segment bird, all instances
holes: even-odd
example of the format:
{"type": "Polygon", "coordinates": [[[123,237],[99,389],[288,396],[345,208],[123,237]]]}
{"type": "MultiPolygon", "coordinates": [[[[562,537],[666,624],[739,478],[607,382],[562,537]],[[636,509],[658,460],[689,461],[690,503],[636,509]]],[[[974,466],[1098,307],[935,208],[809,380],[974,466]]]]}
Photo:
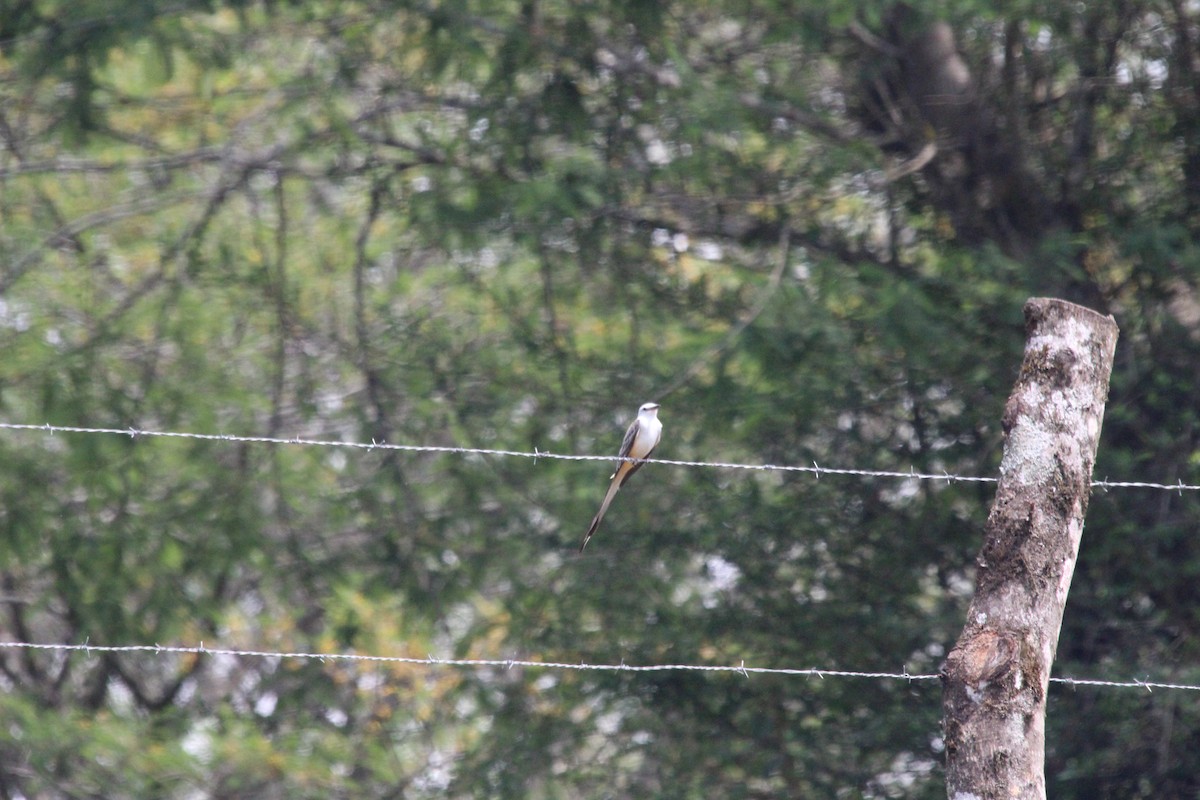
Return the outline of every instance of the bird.
{"type": "MultiPolygon", "coordinates": [[[[662,424],[657,415],[660,407],[658,403],[649,402],[640,406],[637,416],[627,430],[618,454],[618,458],[646,459],[651,455],[661,438],[662,424]]],[[[611,483],[598,512],[592,521],[579,549],[580,554],[597,529],[616,493],[632,475],[643,465],[644,461],[634,461],[620,460],[610,479],[611,483]]]]}

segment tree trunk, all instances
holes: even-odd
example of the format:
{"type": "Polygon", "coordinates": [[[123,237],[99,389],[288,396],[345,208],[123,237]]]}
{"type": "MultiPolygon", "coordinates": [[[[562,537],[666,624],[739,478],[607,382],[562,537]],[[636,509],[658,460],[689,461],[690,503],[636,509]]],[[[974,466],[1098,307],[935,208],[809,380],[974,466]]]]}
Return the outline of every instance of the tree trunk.
{"type": "Polygon", "coordinates": [[[1006,437],[996,498],[985,528],[985,540],[977,562],[977,584],[965,628],[942,668],[948,798],[952,799],[1045,798],[1044,755],[1045,699],[1065,604],[1080,543],[1118,331],[1113,319],[1061,300],[1034,298],[1025,304],[1027,342],[1020,373],[1001,420],[1006,437]]]}

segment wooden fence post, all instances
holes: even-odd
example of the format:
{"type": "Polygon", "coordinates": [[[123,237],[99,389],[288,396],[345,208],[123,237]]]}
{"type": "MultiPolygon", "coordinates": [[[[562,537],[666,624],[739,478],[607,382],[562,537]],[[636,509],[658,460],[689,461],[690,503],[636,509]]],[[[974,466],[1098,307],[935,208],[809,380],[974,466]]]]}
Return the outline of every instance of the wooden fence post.
{"type": "Polygon", "coordinates": [[[976,588],[965,627],[942,668],[947,790],[949,800],[1043,800],[1046,796],[1044,769],[1045,704],[1049,678],[1082,533],[1118,331],[1115,320],[1062,300],[1033,298],[1024,305],[1027,339],[1021,371],[1005,407],[1002,424],[1006,436],[998,486],[977,564],[976,588]]]}

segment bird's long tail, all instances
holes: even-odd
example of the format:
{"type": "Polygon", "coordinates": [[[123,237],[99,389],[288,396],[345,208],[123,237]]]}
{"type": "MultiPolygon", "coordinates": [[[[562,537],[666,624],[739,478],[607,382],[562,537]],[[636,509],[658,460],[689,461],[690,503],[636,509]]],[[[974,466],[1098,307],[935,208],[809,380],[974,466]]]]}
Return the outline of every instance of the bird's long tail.
{"type": "Polygon", "coordinates": [[[612,482],[598,512],[592,521],[588,529],[584,539],[578,551],[582,553],[588,542],[599,526],[609,506],[620,487],[622,482],[621,476],[615,474],[612,482]]]}

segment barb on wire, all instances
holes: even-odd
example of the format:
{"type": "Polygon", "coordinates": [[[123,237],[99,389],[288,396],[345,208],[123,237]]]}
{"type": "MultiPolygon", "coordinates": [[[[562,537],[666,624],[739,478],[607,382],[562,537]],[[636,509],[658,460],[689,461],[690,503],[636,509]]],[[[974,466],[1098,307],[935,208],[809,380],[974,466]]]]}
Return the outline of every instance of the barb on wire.
{"type": "MultiPolygon", "coordinates": [[[[369,443],[348,441],[237,435],[145,430],[134,428],[110,428],[0,422],[0,429],[38,431],[47,433],[112,434],[133,438],[152,437],[282,445],[294,445],[371,450],[381,449],[406,452],[496,456],[577,461],[642,461],[670,466],[745,470],[770,472],[774,471],[807,473],[815,476],[832,475],[933,481],[987,483],[997,483],[997,477],[917,472],[911,468],[907,471],[825,467],[814,461],[811,466],[661,459],[640,459],[608,455],[558,454],[536,448],[533,452],[499,449],[428,445],[395,444],[373,440],[369,443]]],[[[1200,486],[1182,483],[1166,484],[1148,482],[1099,480],[1091,483],[1094,488],[1141,488],[1176,491],[1200,491],[1200,486]]]]}
{"type": "MultiPolygon", "coordinates": [[[[201,642],[198,646],[144,645],[96,645],[86,641],[81,644],[12,642],[0,642],[0,649],[19,649],[84,653],[89,657],[102,653],[141,653],[157,655],[174,654],[280,659],[315,660],[324,663],[334,661],[369,663],[398,663],[436,667],[494,667],[510,670],[514,667],[583,671],[661,672],[666,671],[685,671],[739,674],[747,679],[753,674],[782,675],[824,679],[837,678],[904,681],[909,682],[939,680],[938,674],[911,673],[905,668],[900,672],[841,670],[821,668],[779,668],[746,666],[744,659],[735,665],[664,664],[630,665],[622,661],[616,664],[522,660],[518,659],[446,659],[429,655],[421,657],[367,655],[351,653],[319,653],[299,651],[267,651],[208,647],[201,642]]],[[[1120,681],[1063,677],[1051,677],[1050,682],[1076,687],[1133,688],[1149,691],[1154,689],[1200,691],[1200,685],[1159,682],[1144,680],[1120,681]]]]}

